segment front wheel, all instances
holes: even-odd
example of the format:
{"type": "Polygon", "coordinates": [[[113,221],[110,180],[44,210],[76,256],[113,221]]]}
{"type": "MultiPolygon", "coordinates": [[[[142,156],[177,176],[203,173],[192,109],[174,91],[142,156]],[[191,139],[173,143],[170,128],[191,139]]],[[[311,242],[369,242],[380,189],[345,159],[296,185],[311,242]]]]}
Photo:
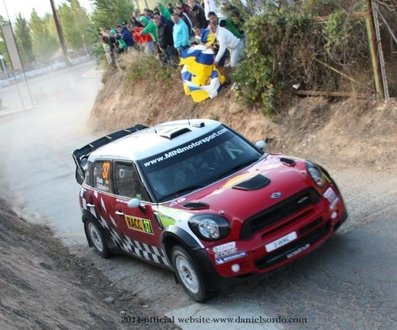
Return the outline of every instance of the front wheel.
{"type": "Polygon", "coordinates": [[[86,231],[93,246],[94,246],[95,250],[101,257],[105,258],[109,258],[111,255],[110,251],[105,242],[102,232],[98,226],[93,220],[90,219],[86,221],[85,225],[86,227],[86,231]]]}
{"type": "Polygon", "coordinates": [[[202,302],[206,300],[210,297],[208,288],[204,281],[204,279],[195,262],[190,255],[186,250],[179,246],[175,246],[172,251],[172,262],[174,270],[179,281],[188,295],[198,302],[202,302]]]}

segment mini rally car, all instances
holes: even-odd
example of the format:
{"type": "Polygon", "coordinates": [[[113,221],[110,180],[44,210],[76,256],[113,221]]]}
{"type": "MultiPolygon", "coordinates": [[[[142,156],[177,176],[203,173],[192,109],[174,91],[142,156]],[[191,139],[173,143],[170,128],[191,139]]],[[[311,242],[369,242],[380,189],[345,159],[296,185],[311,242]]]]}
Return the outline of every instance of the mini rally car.
{"type": "Polygon", "coordinates": [[[223,278],[241,277],[250,274],[271,272],[309,253],[330,238],[347,217],[344,203],[338,187],[324,168],[312,162],[278,154],[271,154],[261,149],[262,141],[254,145],[225,125],[213,120],[183,120],[160,124],[149,128],[139,125],[113,133],[74,151],[73,155],[76,165],[76,181],[82,185],[80,197],[84,227],[89,246],[93,246],[102,257],[109,257],[113,251],[123,251],[145,261],[171,269],[186,292],[196,301],[207,300],[223,278]]]}

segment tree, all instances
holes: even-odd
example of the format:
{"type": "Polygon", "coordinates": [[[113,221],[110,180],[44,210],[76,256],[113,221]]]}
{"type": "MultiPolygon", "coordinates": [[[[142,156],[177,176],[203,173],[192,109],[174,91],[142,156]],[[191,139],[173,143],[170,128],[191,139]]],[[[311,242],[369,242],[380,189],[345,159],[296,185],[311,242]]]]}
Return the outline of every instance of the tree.
{"type": "Polygon", "coordinates": [[[93,0],[94,5],[95,9],[91,17],[92,22],[97,32],[102,28],[114,27],[115,25],[120,24],[124,21],[129,21],[134,9],[134,8],[130,0],[93,0]]]}
{"type": "Polygon", "coordinates": [[[32,40],[28,23],[26,19],[22,17],[20,12],[17,16],[15,24],[15,32],[17,44],[21,55],[21,59],[24,65],[25,65],[34,61],[33,48],[32,40]]]}
{"type": "MultiPolygon", "coordinates": [[[[6,67],[6,70],[11,68],[8,65],[9,62],[10,64],[10,60],[5,42],[3,36],[2,29],[0,29],[0,56],[1,54],[4,58],[3,57],[3,62],[6,67]]],[[[0,24],[7,23],[9,22],[7,21],[6,21],[0,14],[0,24]]],[[[0,66],[0,71],[3,72],[3,68],[4,67],[0,66]]],[[[0,75],[0,79],[6,78],[5,77],[0,75]]]]}
{"type": "Polygon", "coordinates": [[[87,32],[90,27],[90,22],[87,14],[84,8],[81,7],[78,0],[69,0],[68,3],[62,4],[59,8],[59,14],[68,48],[77,51],[83,50],[85,46],[85,39],[87,36],[87,32]]]}
{"type": "Polygon", "coordinates": [[[30,25],[32,38],[33,48],[33,53],[37,60],[44,62],[48,62],[59,48],[59,44],[56,37],[50,34],[48,26],[51,22],[51,16],[49,15],[43,19],[39,17],[35,9],[33,9],[31,16],[30,25]]]}

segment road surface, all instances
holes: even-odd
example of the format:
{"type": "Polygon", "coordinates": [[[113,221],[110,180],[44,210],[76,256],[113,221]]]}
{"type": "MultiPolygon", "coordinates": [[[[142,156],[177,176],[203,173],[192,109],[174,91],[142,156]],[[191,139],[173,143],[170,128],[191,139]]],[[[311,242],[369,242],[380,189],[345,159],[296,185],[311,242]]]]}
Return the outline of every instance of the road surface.
{"type": "MultiPolygon", "coordinates": [[[[91,63],[31,80],[31,93],[36,107],[32,109],[25,105],[25,111],[18,98],[16,85],[0,91],[0,96],[6,107],[0,110],[0,180],[2,196],[21,214],[27,219],[38,222],[45,221],[55,232],[76,254],[86,256],[118,287],[125,288],[142,298],[143,306],[147,305],[171,318],[184,329],[203,329],[214,327],[218,329],[315,329],[319,328],[364,329],[391,329],[397,327],[397,172],[395,168],[378,171],[371,169],[342,169],[333,164],[324,164],[335,178],[344,194],[350,216],[347,222],[333,239],[309,256],[269,277],[252,278],[225,290],[206,304],[193,303],[176,283],[171,273],[154,267],[128,257],[118,257],[108,260],[100,259],[93,251],[86,248],[77,196],[79,188],[74,179],[74,166],[71,156],[73,150],[96,137],[87,126],[89,112],[100,87],[100,74],[96,73],[91,63]]],[[[25,95],[27,105],[30,98],[25,95]]]]}

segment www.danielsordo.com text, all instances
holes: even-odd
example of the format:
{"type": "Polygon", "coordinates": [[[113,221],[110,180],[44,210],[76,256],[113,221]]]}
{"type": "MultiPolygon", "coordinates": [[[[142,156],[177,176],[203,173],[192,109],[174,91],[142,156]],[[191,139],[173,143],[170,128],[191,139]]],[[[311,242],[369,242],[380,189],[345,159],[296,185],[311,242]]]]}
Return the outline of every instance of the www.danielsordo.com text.
{"type": "Polygon", "coordinates": [[[191,324],[217,324],[215,323],[222,324],[291,324],[308,324],[307,318],[293,317],[284,317],[280,316],[276,317],[266,317],[260,316],[244,317],[240,316],[234,317],[176,317],[173,316],[169,317],[143,317],[123,316],[121,323],[142,324],[146,323],[148,324],[152,323],[155,324],[168,323],[191,324]]]}

